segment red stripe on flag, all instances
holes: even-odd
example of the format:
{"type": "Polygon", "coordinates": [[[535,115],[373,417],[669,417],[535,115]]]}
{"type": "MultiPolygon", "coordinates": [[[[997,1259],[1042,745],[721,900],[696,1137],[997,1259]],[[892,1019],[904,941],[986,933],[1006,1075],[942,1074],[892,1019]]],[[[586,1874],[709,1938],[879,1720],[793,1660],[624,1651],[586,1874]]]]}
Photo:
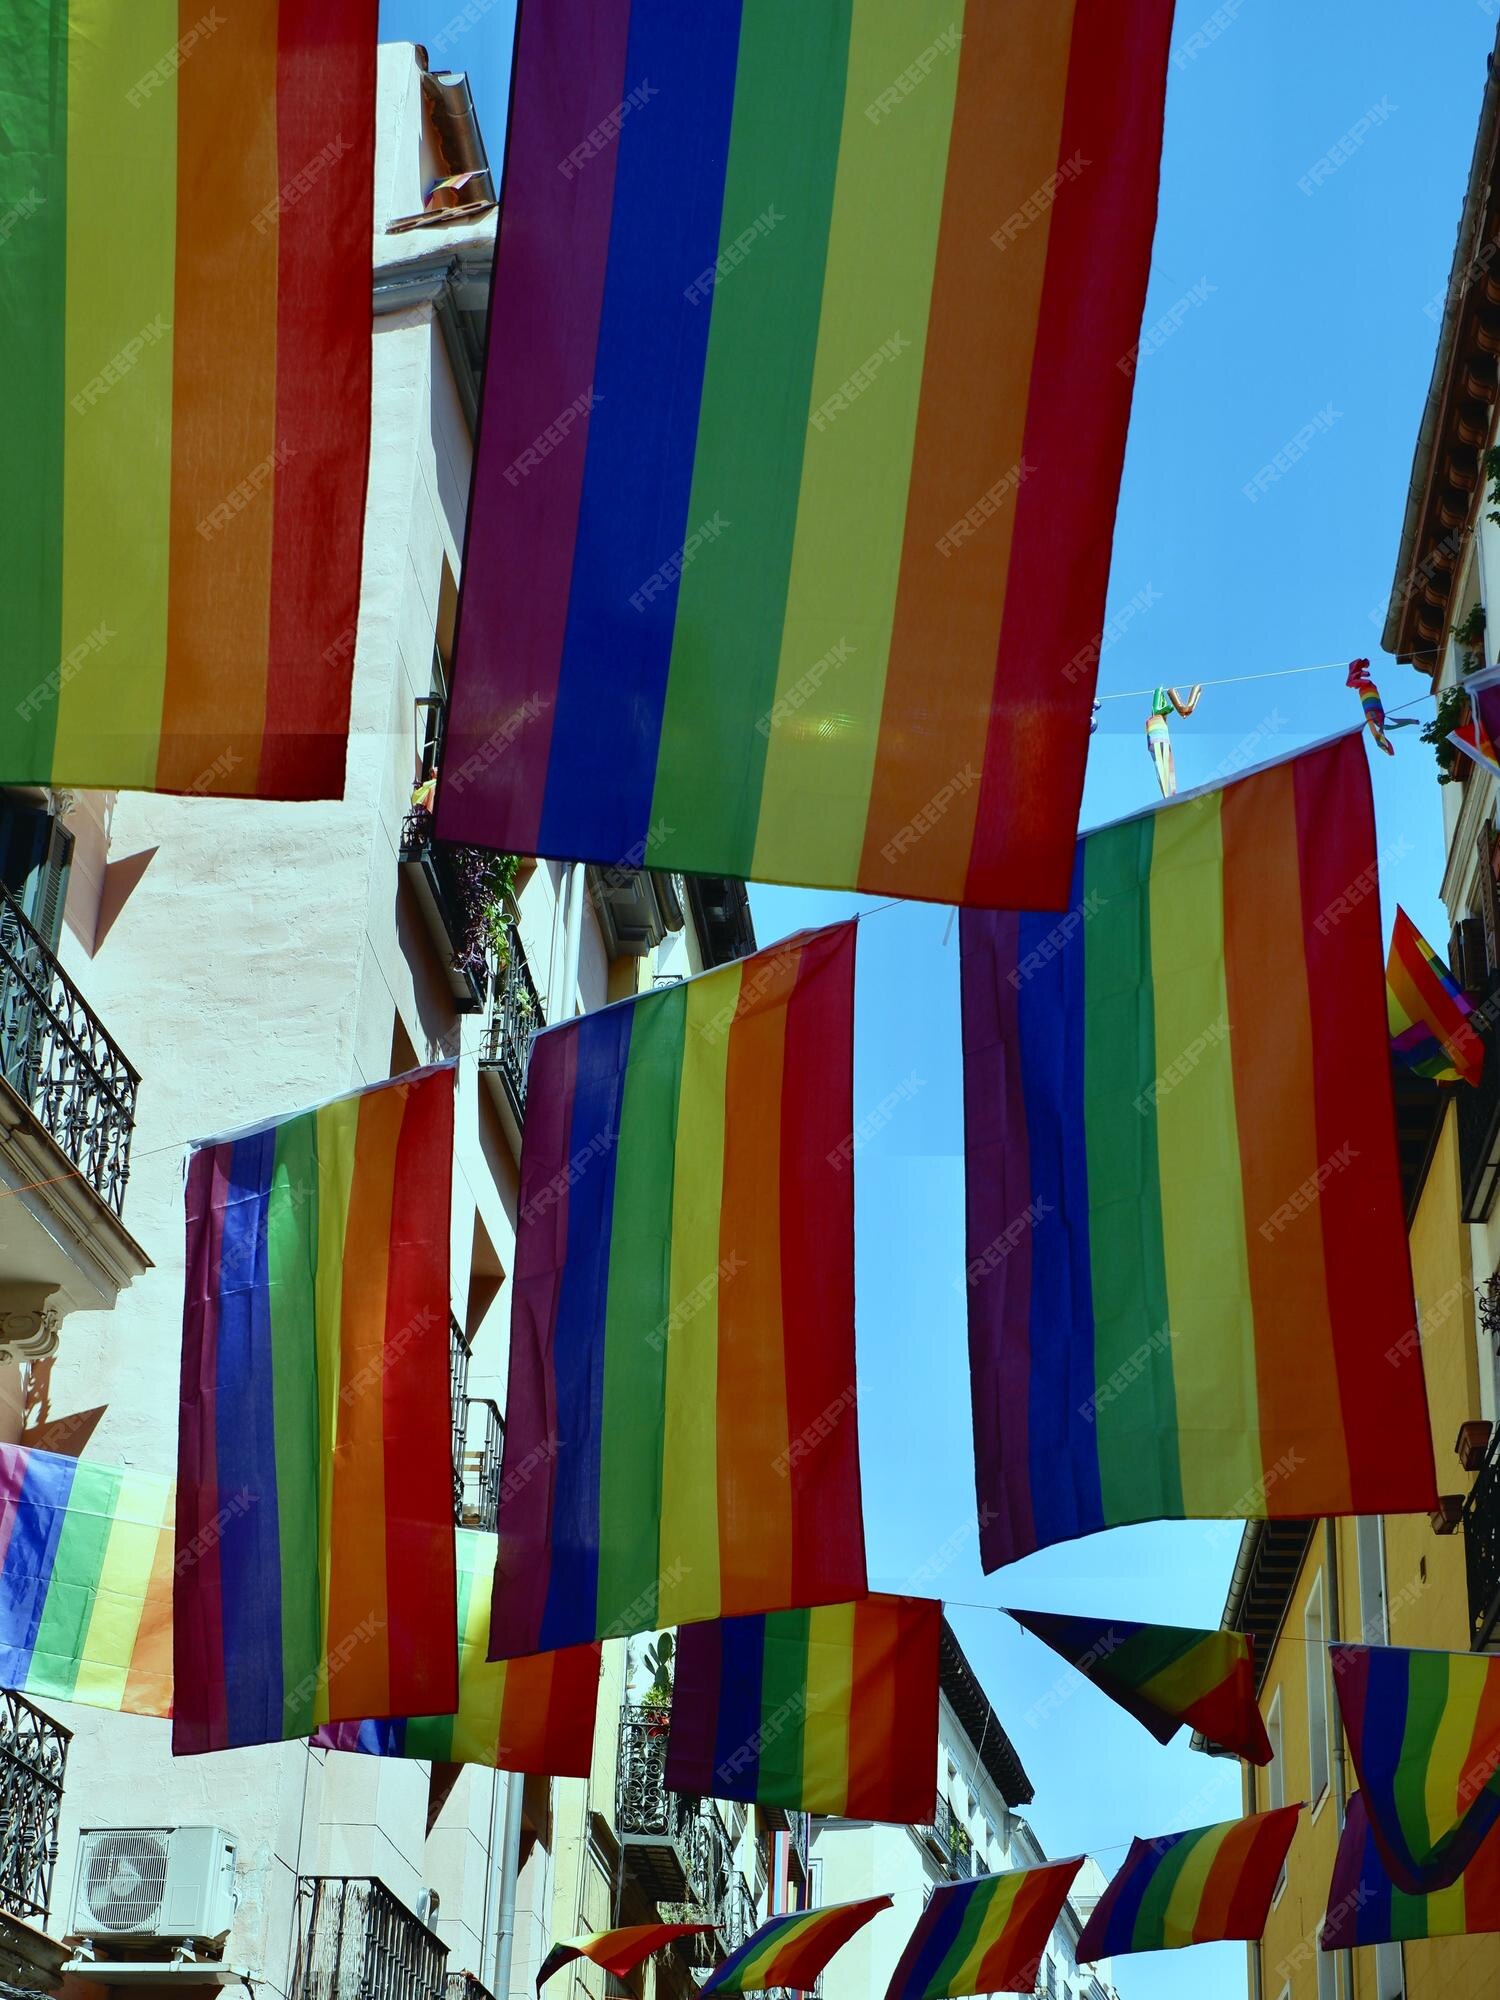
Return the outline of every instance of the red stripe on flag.
{"type": "MultiPolygon", "coordinates": [[[[1398,1164],[1385,997],[1385,961],[1380,926],[1373,799],[1362,732],[1352,732],[1293,763],[1301,877],[1303,934],[1312,1011],[1313,1071],[1319,1187],[1307,1192],[1319,1205],[1344,1433],[1349,1447],[1352,1511],[1429,1512],[1437,1506],[1435,1467],[1424,1381],[1414,1338],[1415,1308],[1398,1164]]],[[[1288,1227],[1312,1219],[1297,1214],[1288,1227]]],[[[1304,1191],[1288,1188],[1289,1201],[1304,1191]]]]}
{"type": "Polygon", "coordinates": [[[276,112],[279,185],[275,438],[281,460],[275,473],[264,735],[256,791],[262,798],[338,798],[343,792],[369,456],[372,357],[368,291],[373,223],[377,0],[280,0],[276,112]],[[299,175],[318,176],[301,200],[299,175]]]}
{"type": "Polygon", "coordinates": [[[791,1604],[812,1605],[856,1599],[867,1590],[857,1429],[854,1336],[854,1201],[853,1023],[856,927],[851,923],[817,935],[804,946],[786,1013],[781,1108],[781,1286],[793,1534],[791,1604]]]}
{"type": "Polygon", "coordinates": [[[1067,899],[1088,742],[1085,724],[1094,688],[1118,492],[1131,404],[1130,349],[1139,336],[1154,228],[1173,0],[1077,0],[1058,161],[1080,156],[1093,164],[1060,184],[1050,216],[1046,275],[1039,312],[1023,450],[1027,474],[1019,487],[997,664],[997,698],[984,753],[975,845],[963,901],[989,907],[1061,908],[1067,899]],[[1046,589],[1027,586],[1034,577],[1046,577],[1046,589]]]}

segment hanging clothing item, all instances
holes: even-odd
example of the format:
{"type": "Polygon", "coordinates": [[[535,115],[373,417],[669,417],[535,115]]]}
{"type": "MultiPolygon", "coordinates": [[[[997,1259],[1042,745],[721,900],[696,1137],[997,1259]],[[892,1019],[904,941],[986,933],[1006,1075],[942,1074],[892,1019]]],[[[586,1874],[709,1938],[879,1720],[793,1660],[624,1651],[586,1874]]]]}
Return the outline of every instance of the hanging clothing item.
{"type": "Polygon", "coordinates": [[[1165,708],[1155,711],[1155,705],[1164,693],[1172,707],[1180,717],[1185,718],[1191,716],[1197,706],[1202,694],[1202,684],[1193,684],[1185,698],[1176,688],[1158,689],[1153,699],[1154,712],[1166,713],[1165,708]]]}
{"type": "Polygon", "coordinates": [[[1169,798],[1176,793],[1175,761],[1167,718],[1173,705],[1166,689],[1159,687],[1153,693],[1151,710],[1145,725],[1147,745],[1156,773],[1162,797],[1169,798]]]}
{"type": "Polygon", "coordinates": [[[1387,755],[1394,755],[1394,747],[1387,736],[1385,712],[1378,689],[1370,675],[1368,658],[1354,660],[1350,664],[1345,684],[1358,692],[1367,726],[1376,745],[1387,755]]]}

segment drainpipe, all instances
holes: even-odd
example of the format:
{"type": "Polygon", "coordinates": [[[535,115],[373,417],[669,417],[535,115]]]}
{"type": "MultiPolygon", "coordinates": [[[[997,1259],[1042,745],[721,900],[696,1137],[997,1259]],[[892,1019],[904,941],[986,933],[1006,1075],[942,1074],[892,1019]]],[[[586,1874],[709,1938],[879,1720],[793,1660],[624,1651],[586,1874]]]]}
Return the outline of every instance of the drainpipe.
{"type": "Polygon", "coordinates": [[[514,1941],[524,1780],[519,1774],[508,1773],[506,1783],[506,1805],[502,1849],[494,1959],[494,1973],[490,1988],[498,2000],[509,2000],[514,1941]]]}
{"type": "MultiPolygon", "coordinates": [[[[1337,1643],[1341,1636],[1338,1547],[1336,1521],[1328,1518],[1325,1522],[1325,1565],[1328,1577],[1327,1600],[1327,1637],[1330,1642],[1337,1643]]],[[[1337,1832],[1341,1835],[1345,1816],[1347,1784],[1344,1737],[1340,1712],[1335,1698],[1330,1717],[1334,1755],[1334,1780],[1337,1815],[1337,1832]]],[[[1336,1954],[1339,1965],[1338,1989],[1348,2000],[1352,2000],[1355,1992],[1352,1950],[1346,1949],[1336,1954]]]]}
{"type": "Polygon", "coordinates": [[[572,1019],[577,1010],[577,990],[584,910],[585,876],[586,872],[584,863],[574,863],[570,872],[568,885],[564,940],[563,966],[558,1019],[572,1019]]]}

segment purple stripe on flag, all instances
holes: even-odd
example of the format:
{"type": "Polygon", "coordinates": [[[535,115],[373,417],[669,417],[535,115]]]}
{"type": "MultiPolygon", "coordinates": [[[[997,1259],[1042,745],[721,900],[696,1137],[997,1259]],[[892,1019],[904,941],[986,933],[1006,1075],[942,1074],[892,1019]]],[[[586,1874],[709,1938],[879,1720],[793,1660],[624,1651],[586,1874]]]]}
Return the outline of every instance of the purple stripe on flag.
{"type": "Polygon", "coordinates": [[[1016,913],[961,912],[961,978],[964,1070],[969,1347],[982,1563],[988,1572],[1035,1545],[1029,1445],[1029,1356],[1032,1245],[1030,1229],[1022,1224],[1032,1199],[1027,1123],[1020,1064],[1006,1060],[1005,1050],[1020,1047],[1019,986],[1011,976],[1019,963],[1020,921],[1016,913]],[[1006,1497],[1003,1518],[992,1518],[987,1500],[999,1491],[1006,1497]]]}
{"type": "Polygon", "coordinates": [[[515,100],[507,138],[499,264],[506,282],[492,303],[469,523],[485,522],[484,548],[471,564],[466,541],[453,694],[436,812],[444,838],[495,843],[534,852],[549,759],[580,504],[612,214],[632,0],[522,0],[514,66],[522,76],[555,80],[556,89],[523,93],[515,100]],[[568,271],[566,286],[554,282],[559,263],[568,271]]]}
{"type": "Polygon", "coordinates": [[[219,1296],[223,1209],[232,1146],[227,1144],[195,1151],[189,1167],[186,1194],[187,1240],[175,1530],[177,1551],[194,1550],[194,1557],[175,1572],[173,1595],[173,1670],[176,1689],[197,1689],[190,1716],[180,1693],[174,1703],[172,1750],[179,1755],[209,1750],[225,1742],[227,1729],[220,1551],[216,1533],[204,1533],[218,1512],[216,1425],[219,1296]]]}

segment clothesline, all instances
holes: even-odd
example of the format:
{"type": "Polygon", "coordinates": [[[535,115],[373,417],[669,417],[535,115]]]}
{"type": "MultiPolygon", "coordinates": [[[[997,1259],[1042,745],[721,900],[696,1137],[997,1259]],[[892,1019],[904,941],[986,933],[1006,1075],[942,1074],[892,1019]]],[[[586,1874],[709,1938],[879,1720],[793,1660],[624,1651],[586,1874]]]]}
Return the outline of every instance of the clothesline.
{"type": "MultiPolygon", "coordinates": [[[[1227,677],[1192,684],[1207,688],[1247,683],[1341,669],[1347,671],[1350,661],[1341,660],[1292,669],[1272,670],[1227,677]]],[[[1156,691],[1155,686],[1132,690],[1107,692],[1095,696],[1100,703],[1112,700],[1150,698],[1156,691]]],[[[1388,705],[1387,712],[1392,713],[1435,697],[1435,690],[1428,689],[1404,703],[1388,705]]],[[[1185,677],[1178,677],[1178,685],[1189,685],[1185,677]]]]}

